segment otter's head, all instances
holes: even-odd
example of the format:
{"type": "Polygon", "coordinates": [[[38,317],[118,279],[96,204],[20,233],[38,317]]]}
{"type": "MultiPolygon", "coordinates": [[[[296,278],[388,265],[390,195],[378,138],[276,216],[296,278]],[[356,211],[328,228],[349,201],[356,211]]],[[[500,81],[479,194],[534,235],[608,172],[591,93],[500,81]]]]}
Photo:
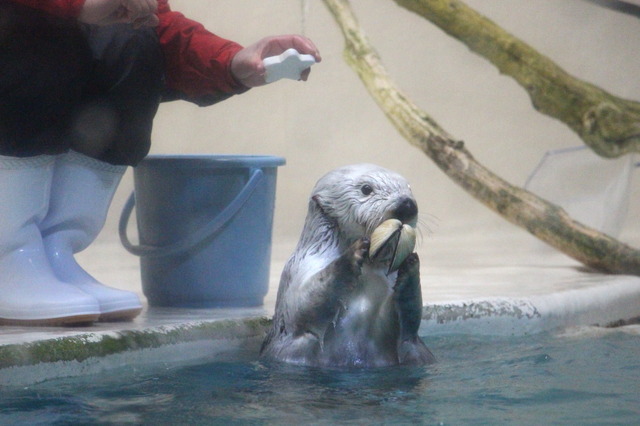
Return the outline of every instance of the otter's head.
{"type": "Polygon", "coordinates": [[[385,220],[395,218],[414,227],[417,222],[418,209],[409,184],[401,175],[378,166],[370,164],[357,164],[336,169],[323,176],[317,183],[312,194],[310,207],[315,209],[338,227],[340,233],[350,241],[366,236],[370,236],[371,232],[385,220]]]}

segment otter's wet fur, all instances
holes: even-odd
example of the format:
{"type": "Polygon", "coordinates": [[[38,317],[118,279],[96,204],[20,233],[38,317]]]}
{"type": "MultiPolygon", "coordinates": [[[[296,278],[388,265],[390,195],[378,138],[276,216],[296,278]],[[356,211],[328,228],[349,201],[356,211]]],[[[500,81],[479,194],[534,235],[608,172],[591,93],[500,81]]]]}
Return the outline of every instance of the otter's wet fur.
{"type": "Polygon", "coordinates": [[[407,181],[399,174],[371,164],[356,164],[331,171],[319,180],[313,190],[303,231],[296,249],[284,268],[279,287],[273,324],[260,350],[263,357],[301,365],[344,367],[372,367],[405,364],[426,364],[434,361],[434,357],[417,334],[421,319],[422,307],[418,255],[412,252],[396,271],[387,275],[390,259],[369,259],[369,238],[373,230],[387,219],[395,218],[414,227],[417,222],[417,205],[407,181]]]}

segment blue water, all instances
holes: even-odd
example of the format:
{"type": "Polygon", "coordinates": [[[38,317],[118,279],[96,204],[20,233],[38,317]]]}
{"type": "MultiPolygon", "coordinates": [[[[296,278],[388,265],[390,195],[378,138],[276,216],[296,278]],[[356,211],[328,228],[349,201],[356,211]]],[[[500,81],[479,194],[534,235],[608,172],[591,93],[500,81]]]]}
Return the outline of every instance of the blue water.
{"type": "Polygon", "coordinates": [[[164,368],[143,372],[128,369],[119,373],[53,381],[21,389],[3,389],[0,400],[0,424],[238,424],[451,424],[640,424],[640,335],[613,331],[599,337],[592,334],[568,337],[541,335],[513,338],[485,338],[466,335],[425,339],[440,361],[435,365],[417,368],[397,367],[366,370],[325,370],[259,362],[251,352],[238,359],[183,368],[164,368]]]}

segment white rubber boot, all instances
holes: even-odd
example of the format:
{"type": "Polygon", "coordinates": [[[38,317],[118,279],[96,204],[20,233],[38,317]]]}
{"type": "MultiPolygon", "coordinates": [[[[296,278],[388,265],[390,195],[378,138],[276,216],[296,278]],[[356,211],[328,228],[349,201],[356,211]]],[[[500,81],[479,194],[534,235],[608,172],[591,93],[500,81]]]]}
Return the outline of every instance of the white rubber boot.
{"type": "Polygon", "coordinates": [[[65,283],[57,279],[52,270],[45,252],[41,235],[38,225],[47,212],[50,188],[53,172],[54,156],[41,156],[29,158],[0,157],[0,324],[31,325],[65,325],[91,322],[98,319],[100,312],[97,300],[74,286],[65,283]]]}
{"type": "Polygon", "coordinates": [[[105,286],[90,275],[75,261],[74,254],[86,249],[96,238],[104,225],[109,207],[116,189],[127,166],[115,166],[91,158],[75,152],[70,152],[57,158],[55,166],[48,213],[40,226],[46,251],[54,272],[60,280],[74,285],[98,300],[101,314],[98,321],[117,321],[130,320],[141,312],[142,305],[138,296],[134,293],[105,286]]]}

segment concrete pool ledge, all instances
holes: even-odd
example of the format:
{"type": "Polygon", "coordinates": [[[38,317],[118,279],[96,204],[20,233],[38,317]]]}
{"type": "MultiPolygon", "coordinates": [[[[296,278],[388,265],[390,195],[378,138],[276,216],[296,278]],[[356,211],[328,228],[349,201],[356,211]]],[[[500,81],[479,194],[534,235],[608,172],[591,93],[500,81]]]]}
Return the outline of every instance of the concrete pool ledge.
{"type": "MultiPolygon", "coordinates": [[[[234,310],[178,310],[150,308],[134,323],[103,325],[104,329],[63,329],[36,332],[28,339],[12,343],[6,339],[0,346],[0,386],[24,386],[55,378],[93,374],[120,368],[166,367],[231,358],[242,353],[257,353],[261,341],[270,324],[269,314],[260,309],[234,310]]],[[[420,334],[426,337],[450,334],[465,334],[503,336],[532,334],[575,326],[594,325],[607,326],[618,321],[631,319],[640,315],[640,278],[615,276],[609,279],[604,276],[600,285],[523,298],[492,297],[425,304],[420,334]]]]}
{"type": "Polygon", "coordinates": [[[265,317],[250,317],[237,319],[188,321],[172,325],[115,331],[92,331],[78,332],[71,335],[19,343],[0,345],[0,386],[21,386],[56,378],[98,373],[118,368],[139,368],[151,366],[206,362],[249,350],[257,350],[270,321],[265,317]]]}
{"type": "Polygon", "coordinates": [[[423,320],[420,331],[422,335],[464,334],[497,335],[504,336],[532,334],[580,326],[594,326],[609,327],[635,320],[640,316],[640,277],[622,276],[600,276],[603,284],[586,288],[566,290],[548,294],[519,298],[483,298],[426,305],[423,310],[423,320]]]}

